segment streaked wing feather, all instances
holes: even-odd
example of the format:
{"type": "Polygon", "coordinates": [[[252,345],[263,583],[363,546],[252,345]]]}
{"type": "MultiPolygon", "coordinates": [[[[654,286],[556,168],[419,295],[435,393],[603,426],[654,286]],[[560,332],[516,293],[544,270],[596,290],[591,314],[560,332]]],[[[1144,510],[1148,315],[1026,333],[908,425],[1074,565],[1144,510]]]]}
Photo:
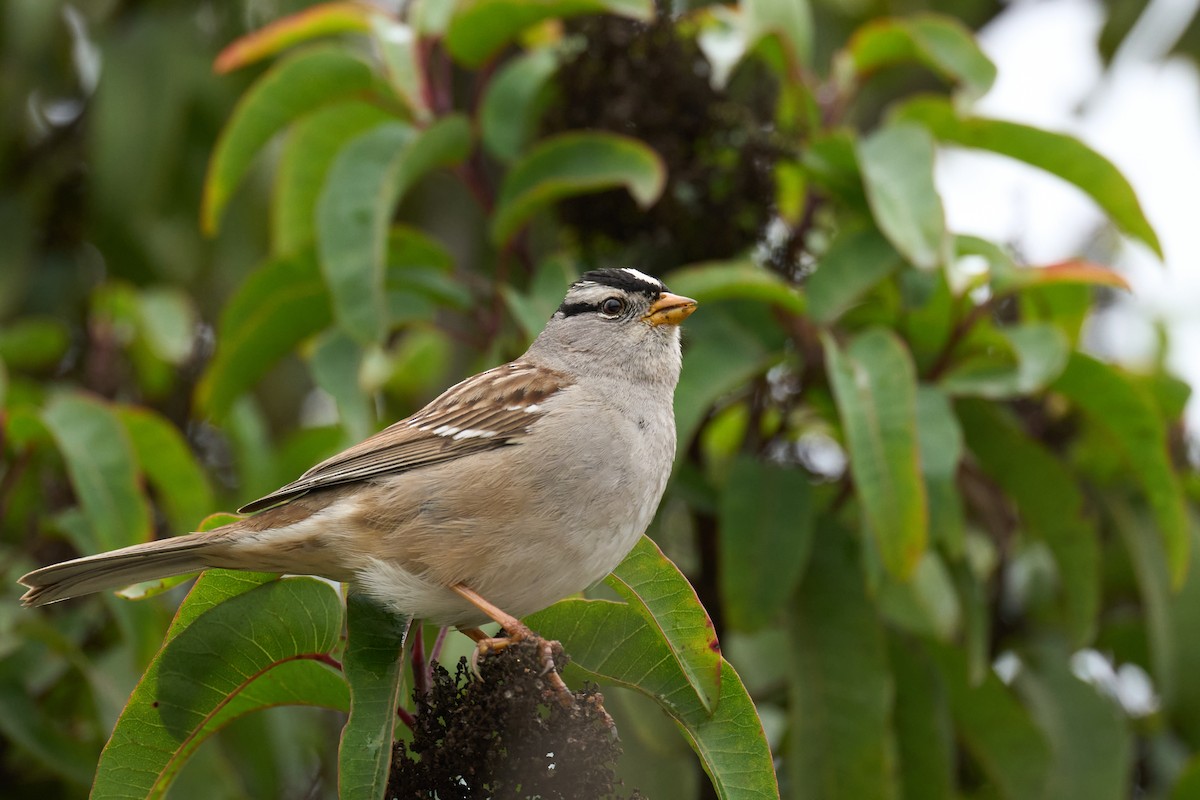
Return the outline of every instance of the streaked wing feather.
{"type": "Polygon", "coordinates": [[[285,502],[313,490],[399,473],[446,462],[481,452],[515,444],[544,413],[539,404],[572,384],[566,375],[519,360],[476,375],[452,387],[420,411],[313,467],[295,481],[239,509],[240,513],[251,513],[285,502]]]}

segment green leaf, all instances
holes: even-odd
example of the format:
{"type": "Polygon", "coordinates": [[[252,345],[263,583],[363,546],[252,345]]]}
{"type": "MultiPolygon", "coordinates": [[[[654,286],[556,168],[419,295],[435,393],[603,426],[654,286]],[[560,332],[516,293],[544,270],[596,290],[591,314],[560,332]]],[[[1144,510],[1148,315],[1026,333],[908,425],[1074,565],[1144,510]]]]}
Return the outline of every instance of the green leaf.
{"type": "Polygon", "coordinates": [[[746,631],[756,630],[774,622],[799,581],[809,558],[813,538],[814,512],[810,486],[806,475],[798,469],[763,463],[744,455],[736,460],[720,495],[718,519],[720,527],[719,544],[721,595],[731,628],[746,631]]]}
{"type": "Polygon", "coordinates": [[[996,347],[986,347],[987,352],[963,360],[945,374],[939,383],[942,389],[955,396],[973,396],[991,399],[1003,399],[1031,395],[1043,389],[1060,375],[1066,366],[1070,350],[1070,345],[1065,334],[1055,325],[1047,323],[1028,323],[1000,329],[999,333],[1015,357],[1016,365],[997,360],[996,347]]]}
{"type": "Polygon", "coordinates": [[[10,369],[19,371],[45,369],[53,366],[63,357],[70,343],[69,333],[61,320],[34,316],[24,316],[0,328],[0,357],[10,369]]]}
{"type": "Polygon", "coordinates": [[[1050,451],[1027,435],[995,406],[982,401],[972,400],[957,403],[968,446],[982,469],[1016,505],[1025,532],[1048,546],[1057,564],[1060,583],[1060,605],[1069,640],[1075,645],[1084,645],[1093,639],[1100,606],[1100,548],[1095,523],[1086,512],[1083,495],[1077,481],[1062,462],[1050,451]]]}
{"type": "Polygon", "coordinates": [[[147,345],[156,357],[170,364],[180,366],[191,357],[195,339],[195,332],[198,316],[190,296],[177,288],[155,287],[139,291],[136,296],[138,324],[147,345]]]}
{"type": "Polygon", "coordinates": [[[58,394],[49,401],[41,416],[61,454],[76,497],[88,521],[93,552],[113,549],[147,540],[151,531],[148,504],[139,487],[135,452],[116,412],[108,404],[83,394],[58,394]]]}
{"type": "Polygon", "coordinates": [[[948,704],[935,665],[916,641],[893,635],[888,637],[888,653],[895,689],[893,720],[902,791],[900,797],[933,800],[953,800],[959,796],[955,793],[956,753],[953,725],[948,704]]]}
{"type": "Polygon", "coordinates": [[[808,0],[745,0],[741,5],[746,50],[752,49],[763,37],[776,36],[783,49],[789,73],[793,80],[799,81],[812,60],[813,40],[814,36],[812,13],[808,0]]]}
{"type": "Polygon", "coordinates": [[[224,417],[238,398],[255,384],[270,367],[304,340],[328,326],[332,318],[330,302],[315,259],[309,248],[295,254],[275,259],[258,268],[246,279],[226,305],[218,326],[216,352],[197,388],[197,405],[207,413],[218,418],[224,417]]]}
{"type": "Polygon", "coordinates": [[[743,389],[751,378],[766,371],[780,357],[776,350],[734,316],[710,307],[690,318],[686,324],[688,347],[675,397],[676,428],[681,451],[685,451],[711,408],[726,395],[743,389]]]}
{"type": "Polygon", "coordinates": [[[706,262],[687,266],[671,272],[669,280],[672,291],[692,298],[703,304],[734,299],[747,299],[771,304],[797,315],[805,314],[805,303],[803,297],[782,277],[748,261],[728,261],[724,262],[706,262]]]}
{"type": "Polygon", "coordinates": [[[920,63],[941,76],[959,85],[966,101],[980,98],[991,88],[996,76],[996,68],[979,47],[971,30],[954,18],[939,15],[923,14],[902,18],[886,18],[871,21],[861,27],[852,37],[845,53],[839,56],[839,67],[844,70],[850,67],[862,81],[882,69],[906,62],[920,63]]]}
{"type": "Polygon", "coordinates": [[[977,117],[959,117],[949,103],[939,98],[920,98],[904,105],[895,115],[895,119],[923,124],[939,141],[995,152],[1045,170],[1073,184],[1091,197],[1122,232],[1146,244],[1161,258],[1162,252],[1157,236],[1145,215],[1130,184],[1110,161],[1073,137],[1011,122],[977,117]]]}
{"type": "Polygon", "coordinates": [[[339,421],[345,427],[347,438],[355,442],[363,440],[373,432],[375,420],[371,400],[360,384],[360,371],[364,358],[363,348],[341,329],[329,329],[319,336],[313,348],[309,363],[313,378],[317,385],[332,397],[337,404],[339,421]]]}
{"type": "Polygon", "coordinates": [[[911,358],[903,343],[887,330],[876,327],[858,336],[843,353],[831,336],[823,337],[827,365],[846,439],[855,489],[888,571],[903,581],[916,567],[926,546],[928,522],[927,502],[921,477],[916,419],[916,377],[911,358]]]}
{"type": "Polygon", "coordinates": [[[942,204],[934,182],[934,141],[919,125],[901,123],[889,125],[859,141],[857,150],[864,188],[876,223],[880,230],[904,257],[919,268],[932,269],[946,260],[949,243],[942,204]]]}
{"type": "Polygon", "coordinates": [[[891,798],[895,796],[895,767],[889,722],[895,690],[889,667],[883,628],[869,599],[849,534],[832,527],[821,531],[813,545],[812,561],[799,590],[787,629],[791,646],[790,717],[789,749],[786,764],[796,797],[891,798]]]}
{"type": "MultiPolygon", "coordinates": [[[[79,792],[90,783],[97,756],[95,745],[90,741],[80,741],[78,732],[70,736],[67,720],[61,720],[39,707],[38,699],[28,686],[30,676],[26,661],[8,653],[0,662],[0,727],[0,731],[14,756],[21,758],[27,767],[30,756],[53,771],[55,775],[73,784],[70,791],[79,792]]],[[[55,787],[65,793],[67,788],[60,786],[55,787]]]]}
{"type": "Polygon", "coordinates": [[[556,201],[566,197],[624,187],[642,208],[652,205],[663,191],[666,178],[665,166],[658,154],[639,140],[606,132],[562,133],[542,140],[505,175],[491,225],[492,242],[503,245],[538,211],[556,201]]]}
{"type": "Polygon", "coordinates": [[[316,204],[333,160],[346,143],[358,135],[390,119],[390,115],[375,105],[359,100],[331,103],[298,120],[289,132],[277,166],[274,187],[271,198],[271,248],[273,253],[280,255],[296,252],[315,241],[316,204]]]}
{"type": "Polygon", "coordinates": [[[987,671],[979,685],[973,684],[968,675],[966,656],[961,650],[943,646],[927,645],[939,668],[960,740],[1005,800],[1022,800],[1046,796],[1044,790],[1051,761],[1046,741],[1025,710],[992,671],[987,671]]]}
{"type": "Polygon", "coordinates": [[[1100,694],[1096,687],[1087,684],[1072,674],[1069,665],[1070,655],[1066,648],[1045,645],[1025,654],[1026,665],[1017,676],[1015,687],[1050,746],[1052,756],[1044,794],[1048,798],[1086,798],[1097,800],[1120,800],[1129,796],[1134,758],[1134,743],[1127,718],[1115,699],[1100,694]]]}
{"type": "Polygon", "coordinates": [[[941,390],[932,386],[920,385],[917,396],[917,421],[920,462],[928,499],[930,538],[950,560],[954,560],[962,555],[965,544],[965,524],[962,497],[958,490],[957,475],[963,452],[963,434],[948,398],[941,390]]]}
{"type": "Polygon", "coordinates": [[[278,19],[260,29],[240,37],[224,48],[215,60],[213,70],[220,74],[238,69],[313,39],[345,33],[361,33],[369,30],[372,18],[380,12],[367,5],[356,2],[328,2],[315,5],[296,13],[278,19]]]}
{"type": "Polygon", "coordinates": [[[396,95],[402,99],[416,121],[426,125],[432,117],[426,94],[428,79],[426,73],[424,44],[412,26],[383,14],[375,14],[371,20],[372,40],[380,56],[390,84],[396,95]]]}
{"type": "Polygon", "coordinates": [[[852,307],[864,294],[896,270],[903,261],[895,250],[874,228],[847,231],[838,235],[828,249],[818,258],[815,270],[804,286],[813,319],[820,324],[830,324],[852,307]]]}
{"type": "Polygon", "coordinates": [[[230,197],[256,155],[271,138],[290,122],[328,103],[370,92],[376,80],[368,63],[347,53],[344,48],[321,47],[293,55],[268,70],[242,97],[217,141],[206,177],[202,205],[202,228],[212,235],[217,229],[220,217],[230,197]]]}
{"type": "Polygon", "coordinates": [[[488,152],[502,162],[509,163],[517,159],[536,131],[537,119],[547,87],[559,64],[560,56],[556,49],[547,47],[531,51],[505,63],[490,82],[479,111],[479,120],[482,142],[488,152]]]}
{"type": "Polygon", "coordinates": [[[636,689],[656,700],[679,724],[710,777],[721,800],[778,800],[778,788],[770,752],[757,712],[736,671],[726,660],[721,663],[720,703],[711,715],[703,706],[660,635],[646,621],[642,614],[629,604],[600,600],[566,599],[526,619],[527,624],[544,635],[560,641],[572,659],[572,665],[591,677],[636,689]]]}
{"type": "Polygon", "coordinates": [[[401,617],[379,607],[371,601],[352,593],[347,598],[347,644],[343,664],[351,698],[351,712],[343,730],[339,748],[338,793],[345,800],[376,800],[383,798],[389,777],[396,712],[404,670],[403,649],[411,618],[401,617]]]}
{"type": "Polygon", "coordinates": [[[545,20],[559,19],[586,14],[606,13],[646,21],[654,18],[654,5],[648,0],[463,0],[456,5],[446,31],[445,42],[447,49],[456,60],[468,67],[481,66],[524,30],[545,20]]]}
{"type": "Polygon", "coordinates": [[[317,678],[313,670],[329,670],[312,662],[309,669],[291,668],[308,687],[321,693],[298,695],[293,685],[278,680],[255,687],[256,679],[279,665],[325,655],[338,644],[343,615],[339,596],[328,584],[312,578],[294,578],[260,584],[242,593],[224,588],[213,597],[198,583],[192,594],[206,595],[200,609],[189,611],[187,620],[176,619],[160,652],[149,665],[122,714],[100,759],[91,795],[96,798],[139,798],[163,796],[183,762],[199,743],[231,719],[227,708],[242,691],[254,685],[253,693],[238,702],[241,714],[254,708],[295,701],[344,708],[345,695],[335,688],[342,681],[317,678]]]}
{"type": "Polygon", "coordinates": [[[691,585],[674,564],[668,559],[651,539],[643,535],[636,545],[615,570],[606,578],[606,582],[630,604],[658,634],[694,690],[701,705],[710,712],[717,706],[720,695],[722,657],[713,624],[691,585]]]}
{"type": "Polygon", "coordinates": [[[993,275],[992,285],[995,292],[1019,291],[1032,287],[1065,284],[1092,286],[1104,286],[1132,291],[1131,287],[1124,277],[1107,267],[1079,259],[1074,259],[1042,266],[1026,267],[1013,267],[998,275],[993,275]]]}
{"type": "Polygon", "coordinates": [[[335,316],[342,327],[364,345],[381,340],[389,325],[384,287],[388,234],[395,204],[418,179],[432,170],[463,160],[471,147],[470,125],[463,116],[451,115],[420,132],[401,122],[384,123],[354,138],[341,150],[330,168],[317,205],[317,239],[321,266],[332,294],[335,316]]]}
{"type": "Polygon", "coordinates": [[[397,324],[421,320],[433,321],[438,312],[451,309],[460,310],[470,309],[474,301],[471,291],[454,272],[454,260],[444,246],[418,229],[406,226],[395,226],[389,235],[385,281],[390,318],[397,324]]]}
{"type": "Polygon", "coordinates": [[[158,501],[163,505],[169,523],[176,534],[192,531],[204,516],[212,512],[215,500],[207,475],[192,452],[181,432],[168,421],[149,409],[123,407],[118,409],[118,414],[135,452],[141,473],[153,488],[158,501]]]}
{"type": "Polygon", "coordinates": [[[953,579],[937,551],[927,550],[918,563],[910,579],[904,582],[898,582],[885,576],[877,591],[880,610],[883,617],[903,629],[921,636],[948,643],[958,635],[962,627],[963,613],[953,579]]]}
{"type": "Polygon", "coordinates": [[[926,476],[942,478],[952,478],[956,475],[963,451],[963,435],[953,409],[946,394],[936,387],[923,385],[918,388],[916,400],[916,409],[921,469],[926,476]]]}
{"type": "Polygon", "coordinates": [[[1179,588],[1187,572],[1190,545],[1183,492],[1169,454],[1166,427],[1152,399],[1139,387],[1113,367],[1079,353],[1073,353],[1065,371],[1052,388],[1066,396],[1086,414],[1090,422],[1109,435],[1142,488],[1158,526],[1166,551],[1172,586],[1179,588]]]}

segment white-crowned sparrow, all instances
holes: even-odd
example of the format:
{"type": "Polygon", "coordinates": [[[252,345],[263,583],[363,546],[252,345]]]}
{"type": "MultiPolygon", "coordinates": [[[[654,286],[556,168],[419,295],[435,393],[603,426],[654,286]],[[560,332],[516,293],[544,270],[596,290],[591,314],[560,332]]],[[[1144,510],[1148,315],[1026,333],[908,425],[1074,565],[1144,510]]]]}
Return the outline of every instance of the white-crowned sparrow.
{"type": "Polygon", "coordinates": [[[669,293],[660,281],[631,268],[590,271],[572,286],[540,335],[520,359],[459,382],[417,413],[316,466],[295,481],[240,509],[253,515],[211,531],[151,542],[41,568],[22,577],[25,605],[37,606],[96,591],[214,567],[315,575],[348,582],[392,611],[441,625],[474,626],[493,618],[510,630],[520,618],[597,582],[621,561],[650,522],[668,481],[675,450],[673,395],[682,366],[678,325],[697,307],[694,300],[669,293]]]}

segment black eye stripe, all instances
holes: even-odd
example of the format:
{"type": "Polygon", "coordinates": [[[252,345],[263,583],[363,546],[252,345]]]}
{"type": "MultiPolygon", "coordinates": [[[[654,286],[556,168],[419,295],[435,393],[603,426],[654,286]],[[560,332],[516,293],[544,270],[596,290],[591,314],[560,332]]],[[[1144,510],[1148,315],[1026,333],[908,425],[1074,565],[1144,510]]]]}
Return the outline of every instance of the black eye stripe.
{"type": "Polygon", "coordinates": [[[582,313],[593,312],[597,310],[596,305],[588,303],[575,303],[569,304],[565,303],[559,306],[558,311],[566,317],[577,315],[582,313]]]}

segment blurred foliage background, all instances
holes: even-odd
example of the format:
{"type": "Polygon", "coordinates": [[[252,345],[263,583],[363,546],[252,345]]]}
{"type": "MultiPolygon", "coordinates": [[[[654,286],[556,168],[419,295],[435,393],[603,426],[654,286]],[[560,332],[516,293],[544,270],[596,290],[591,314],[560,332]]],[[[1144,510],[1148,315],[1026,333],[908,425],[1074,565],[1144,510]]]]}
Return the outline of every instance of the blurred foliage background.
{"type": "MultiPolygon", "coordinates": [[[[304,2],[5,2],[0,14],[0,756],[5,797],[79,797],[90,784],[101,749],[183,595],[175,588],[138,602],[107,596],[24,612],[15,578],[39,564],[196,528],[205,516],[269,492],[330,452],[421,406],[454,380],[518,355],[581,270],[631,263],[703,302],[687,326],[677,470],[651,535],[691,579],[760,712],[785,797],[1189,797],[1200,790],[1200,654],[1194,446],[1181,421],[1190,390],[1161,367],[1130,373],[1089,348],[1084,325],[1120,291],[1109,234],[1078,245],[1087,260],[1030,266],[1004,245],[948,232],[931,174],[938,147],[988,149],[1057,174],[1093,198],[1121,234],[1154,250],[1158,242],[1127,184],[1110,164],[1071,138],[971,115],[995,75],[970,35],[1003,10],[997,2],[748,1],[734,7],[607,1],[544,3],[426,0],[381,15],[336,5],[225,52],[222,75],[212,65],[229,43],[307,8],[304,2]]],[[[242,717],[192,754],[172,797],[332,796],[340,714],[291,706],[242,717]]],[[[632,692],[606,687],[626,748],[621,774],[651,799],[715,796],[691,749],[654,705],[632,692]]],[[[1099,51],[1111,56],[1145,4],[1111,3],[1099,51]]],[[[1196,57],[1195,19],[1177,47],[1196,57]]]]}

